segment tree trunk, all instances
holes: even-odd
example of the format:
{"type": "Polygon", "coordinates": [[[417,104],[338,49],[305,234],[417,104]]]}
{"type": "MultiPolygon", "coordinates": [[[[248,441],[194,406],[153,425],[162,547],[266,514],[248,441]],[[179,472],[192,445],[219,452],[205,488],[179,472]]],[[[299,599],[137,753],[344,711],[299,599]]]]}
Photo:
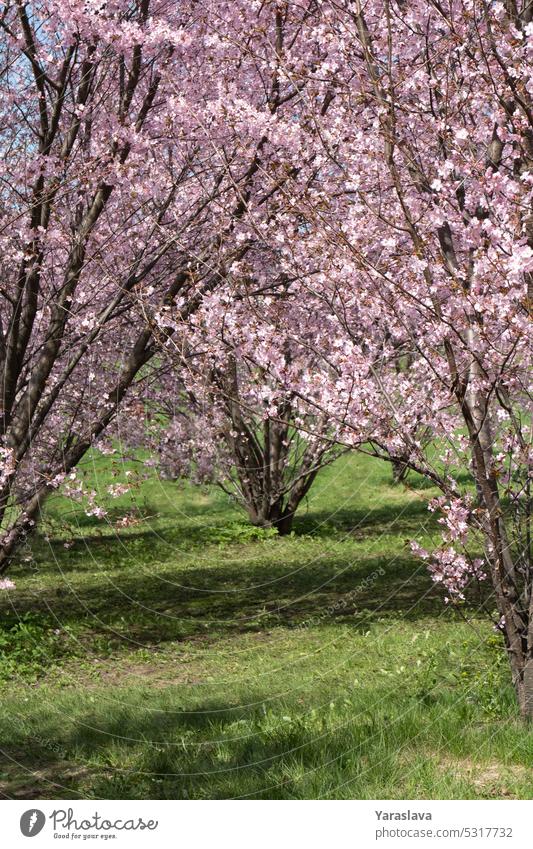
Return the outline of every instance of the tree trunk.
{"type": "Polygon", "coordinates": [[[402,483],[406,479],[409,469],[408,465],[400,460],[392,460],[392,465],[393,483],[396,484],[402,483]]]}
{"type": "Polygon", "coordinates": [[[288,535],[292,529],[294,512],[285,507],[284,509],[282,503],[276,503],[265,506],[265,508],[258,511],[255,509],[248,509],[250,520],[254,526],[265,528],[273,528],[277,530],[280,536],[288,535]]]}
{"type": "Polygon", "coordinates": [[[513,681],[520,713],[521,717],[529,721],[533,720],[533,658],[528,660],[518,669],[514,659],[510,654],[513,681]]]}
{"type": "Polygon", "coordinates": [[[283,515],[274,523],[274,527],[276,527],[280,536],[290,535],[293,523],[294,513],[285,511],[283,515]]]}

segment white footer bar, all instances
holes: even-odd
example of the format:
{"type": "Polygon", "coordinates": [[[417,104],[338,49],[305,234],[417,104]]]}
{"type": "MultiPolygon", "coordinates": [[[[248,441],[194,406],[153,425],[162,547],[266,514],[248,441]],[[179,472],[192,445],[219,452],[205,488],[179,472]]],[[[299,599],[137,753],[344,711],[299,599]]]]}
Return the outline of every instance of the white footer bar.
{"type": "Polygon", "coordinates": [[[361,849],[368,847],[425,847],[445,849],[449,847],[519,847],[523,849],[531,845],[531,824],[533,817],[533,802],[512,800],[474,801],[154,801],[53,801],[39,800],[35,802],[8,800],[0,802],[3,847],[31,846],[35,849],[61,845],[135,847],[183,847],[187,849],[286,849],[322,849],[326,847],[351,847],[361,849]]]}

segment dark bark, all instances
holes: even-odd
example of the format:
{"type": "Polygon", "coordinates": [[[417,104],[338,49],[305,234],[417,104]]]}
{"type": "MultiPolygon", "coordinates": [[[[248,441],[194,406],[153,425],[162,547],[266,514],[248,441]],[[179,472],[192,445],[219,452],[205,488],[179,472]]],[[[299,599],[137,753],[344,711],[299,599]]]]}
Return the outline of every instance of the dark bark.
{"type": "Polygon", "coordinates": [[[393,483],[398,484],[402,483],[407,477],[409,470],[409,464],[399,459],[393,458],[391,462],[392,464],[392,469],[393,483]]]}

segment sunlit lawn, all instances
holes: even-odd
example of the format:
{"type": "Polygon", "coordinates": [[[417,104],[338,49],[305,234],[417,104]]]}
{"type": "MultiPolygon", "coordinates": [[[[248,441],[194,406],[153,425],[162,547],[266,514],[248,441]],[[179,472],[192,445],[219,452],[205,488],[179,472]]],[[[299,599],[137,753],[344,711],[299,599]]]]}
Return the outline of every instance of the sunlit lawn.
{"type": "MultiPolygon", "coordinates": [[[[61,498],[48,504],[48,523],[11,573],[18,589],[1,595],[0,670],[2,684],[0,793],[7,797],[170,798],[469,798],[532,797],[533,735],[518,719],[499,640],[472,604],[461,613],[448,609],[429,580],[423,564],[411,557],[409,539],[430,545],[439,530],[425,506],[430,493],[412,478],[407,488],[391,486],[390,469],[362,456],[343,458],[319,478],[288,539],[252,529],[223,493],[150,479],[133,492],[135,525],[115,529],[131,495],[111,504],[107,522],[90,518],[61,498]]],[[[103,488],[111,479],[110,465],[96,461],[96,480],[103,488]]]]}

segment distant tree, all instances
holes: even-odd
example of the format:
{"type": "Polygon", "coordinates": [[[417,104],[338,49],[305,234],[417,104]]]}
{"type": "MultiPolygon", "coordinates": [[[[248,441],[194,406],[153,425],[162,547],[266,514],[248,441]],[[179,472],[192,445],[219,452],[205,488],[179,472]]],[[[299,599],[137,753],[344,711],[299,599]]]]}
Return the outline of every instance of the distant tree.
{"type": "Polygon", "coordinates": [[[312,374],[314,358],[302,344],[292,345],[287,338],[280,349],[261,346],[262,327],[277,328],[279,339],[283,339],[283,318],[289,313],[286,298],[261,297],[258,303],[238,285],[233,297],[225,297],[223,288],[205,300],[191,322],[178,334],[179,346],[165,346],[171,362],[170,374],[160,382],[155,407],[165,413],[167,424],[152,431],[153,448],[159,455],[164,472],[172,477],[185,476],[201,482],[215,482],[245,509],[253,525],[276,528],[280,534],[290,533],[297,508],[308,493],[320,469],[334,460],[344,450],[328,437],[328,417],[302,405],[300,400],[280,378],[284,372],[305,371],[312,374]],[[253,339],[253,357],[246,354],[247,347],[253,339]]]}

